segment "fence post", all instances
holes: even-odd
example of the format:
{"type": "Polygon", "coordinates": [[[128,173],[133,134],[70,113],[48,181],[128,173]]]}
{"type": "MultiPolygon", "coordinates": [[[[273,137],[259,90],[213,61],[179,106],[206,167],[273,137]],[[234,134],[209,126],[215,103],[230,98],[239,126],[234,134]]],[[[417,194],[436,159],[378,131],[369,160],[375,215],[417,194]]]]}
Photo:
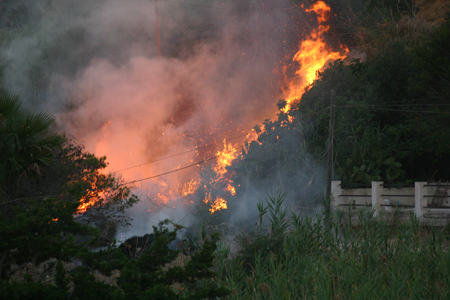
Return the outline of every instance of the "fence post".
{"type": "Polygon", "coordinates": [[[376,217],[380,213],[382,209],[381,205],[383,200],[382,201],[383,185],[382,187],[383,182],[381,181],[372,181],[371,184],[371,192],[372,208],[374,209],[376,217]]]}
{"type": "Polygon", "coordinates": [[[342,195],[341,181],[332,181],[331,186],[331,193],[332,197],[331,198],[330,207],[335,209],[338,208],[339,204],[341,204],[340,201],[339,196],[342,195]]]}
{"type": "Polygon", "coordinates": [[[427,201],[425,197],[425,186],[428,182],[415,182],[415,214],[417,218],[421,218],[422,217],[424,212],[423,207],[426,206],[427,201]]]}

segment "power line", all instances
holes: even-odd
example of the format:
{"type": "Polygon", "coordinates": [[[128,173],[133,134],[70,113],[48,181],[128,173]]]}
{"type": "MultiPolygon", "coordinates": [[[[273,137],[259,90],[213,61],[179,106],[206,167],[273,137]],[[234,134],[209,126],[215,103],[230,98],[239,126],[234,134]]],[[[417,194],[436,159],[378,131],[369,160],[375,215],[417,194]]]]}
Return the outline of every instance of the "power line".
{"type": "Polygon", "coordinates": [[[381,108],[377,108],[377,110],[391,111],[400,112],[417,113],[434,114],[450,114],[450,112],[438,111],[423,111],[405,110],[395,109],[381,108]]]}
{"type": "MultiPolygon", "coordinates": [[[[216,154],[215,156],[209,158],[184,167],[163,173],[140,179],[117,185],[119,186],[123,186],[159,177],[176,172],[187,169],[191,167],[200,165],[204,163],[212,160],[218,158],[216,154]]],[[[5,204],[21,200],[30,199],[38,199],[52,197],[56,197],[66,195],[70,195],[66,193],[65,194],[51,195],[31,197],[22,198],[18,198],[5,202],[0,203],[1,204],[5,204]]],[[[264,139],[296,124],[290,123],[285,126],[278,128],[280,129],[275,130],[260,138],[263,140],[264,139]]],[[[328,107],[314,113],[308,115],[296,120],[298,122],[320,113],[331,108],[328,107]]],[[[235,148],[235,150],[243,149],[246,145],[235,148]]],[[[102,189],[95,189],[91,191],[98,191],[102,189]]],[[[229,151],[225,153],[232,152],[229,151]]],[[[234,137],[237,138],[239,137],[234,137]]]]}
{"type": "MultiPolygon", "coordinates": [[[[159,177],[176,172],[200,165],[207,162],[219,158],[216,154],[215,156],[209,158],[184,167],[163,173],[121,184],[118,186],[123,186],[159,177]]],[[[407,110],[401,110],[385,108],[380,108],[379,105],[349,105],[345,106],[335,106],[338,108],[350,108],[355,107],[372,108],[377,107],[377,110],[394,111],[401,112],[424,113],[440,113],[449,114],[450,112],[419,111],[407,110]]],[[[121,171],[129,169],[151,163],[161,160],[169,158],[187,153],[204,148],[219,144],[220,143],[214,143],[180,153],[165,157],[161,158],[157,160],[130,167],[122,170],[121,171]]],[[[70,195],[66,193],[64,194],[50,195],[30,197],[18,198],[8,201],[0,203],[0,204],[4,204],[11,203],[16,201],[32,199],[40,199],[68,195],[70,195]]],[[[277,130],[271,132],[264,136],[260,136],[257,138],[263,140],[268,137],[296,124],[290,123],[285,126],[281,127],[277,130]]],[[[321,110],[311,114],[305,116],[299,119],[296,119],[297,122],[318,114],[330,109],[330,106],[321,110]]],[[[237,136],[227,140],[231,140],[243,137],[249,135],[247,134],[239,136],[237,136]]],[[[234,149],[236,150],[244,148],[246,146],[241,146],[234,149]]],[[[101,189],[96,189],[95,191],[101,189]]]]}
{"type": "MultiPolygon", "coordinates": [[[[202,161],[180,168],[170,171],[156,175],[140,179],[136,180],[126,183],[127,184],[132,184],[134,183],[143,181],[159,177],[176,172],[186,169],[191,168],[189,167],[197,166],[214,159],[218,158],[218,156],[215,156],[211,157],[202,161]]],[[[241,149],[243,147],[242,145],[241,149]]],[[[238,149],[240,148],[235,148],[238,149]]]]}
{"type": "MultiPolygon", "coordinates": [[[[114,173],[123,171],[131,169],[138,167],[156,162],[170,158],[185,154],[202,149],[221,144],[223,142],[217,142],[215,143],[206,145],[201,147],[197,147],[192,149],[186,150],[186,151],[171,155],[162,157],[158,159],[144,163],[137,165],[114,171],[114,173]]],[[[236,136],[225,140],[227,140],[228,141],[243,137],[248,135],[249,134],[243,134],[245,135],[236,136]]]]}
{"type": "Polygon", "coordinates": [[[162,2],[164,2],[168,3],[184,5],[189,6],[199,7],[211,9],[227,10],[232,11],[243,11],[241,10],[226,8],[215,7],[206,5],[201,5],[189,3],[184,2],[180,2],[172,1],[162,0],[162,2]]]}
{"type": "Polygon", "coordinates": [[[371,109],[376,110],[391,111],[400,112],[417,113],[421,113],[440,114],[450,114],[450,110],[449,112],[441,111],[435,111],[423,110],[419,111],[415,110],[408,110],[398,109],[386,108],[380,107],[376,105],[372,105],[368,104],[368,105],[361,104],[359,105],[354,105],[338,106],[335,107],[339,108],[353,108],[357,107],[371,109]]]}
{"type": "MultiPolygon", "coordinates": [[[[162,157],[148,162],[118,170],[113,172],[114,173],[120,172],[139,167],[156,162],[170,158],[188,153],[213,146],[215,146],[220,144],[223,142],[216,142],[218,143],[209,144],[201,147],[197,147],[192,149],[186,150],[186,151],[171,155],[162,157]]],[[[331,108],[328,107],[312,114],[308,115],[303,118],[302,117],[299,121],[322,112],[331,108]]],[[[251,133],[247,133],[242,135],[241,135],[230,138],[224,140],[230,141],[247,136],[251,133]]],[[[266,138],[266,137],[283,129],[285,128],[283,127],[278,130],[274,132],[269,133],[267,136],[262,137],[262,139],[266,138]]],[[[291,124],[287,124],[286,127],[289,126],[293,125],[292,122],[291,124]]],[[[240,149],[244,147],[240,147],[236,149],[240,149]]],[[[196,163],[192,165],[196,165],[199,163],[196,163]]]]}
{"type": "MultiPolygon", "coordinates": [[[[314,113],[301,118],[297,121],[300,121],[310,117],[318,114],[322,112],[331,108],[331,106],[314,113]]],[[[191,210],[182,218],[178,221],[175,223],[179,223],[183,220],[189,215],[195,211],[202,203],[201,201],[198,205],[191,210]]],[[[296,124],[291,123],[286,126],[279,129],[271,133],[262,138],[265,138],[271,135],[276,133],[281,130],[286,128],[289,126],[294,125],[296,124]]],[[[225,183],[213,193],[211,194],[211,198],[214,196],[222,189],[226,186],[226,183],[225,183]]]]}
{"type": "MultiPolygon", "coordinates": [[[[162,157],[158,159],[140,164],[115,171],[112,171],[112,173],[122,172],[123,171],[139,167],[145,165],[149,164],[163,160],[181,155],[185,154],[202,149],[221,144],[223,142],[217,142],[215,143],[206,145],[201,147],[197,147],[192,149],[186,150],[186,151],[171,155],[162,157]]],[[[236,139],[244,137],[249,135],[251,133],[249,133],[241,135],[230,138],[225,139],[226,141],[230,141],[236,139]]],[[[316,114],[326,110],[330,108],[326,108],[322,110],[313,114],[306,116],[307,117],[312,116],[316,114]]],[[[290,126],[293,124],[288,124],[285,126],[290,126]]]]}
{"type": "Polygon", "coordinates": [[[441,103],[437,103],[433,104],[433,103],[428,104],[422,103],[403,103],[399,102],[401,103],[397,103],[379,104],[361,104],[363,105],[379,107],[399,106],[411,106],[415,107],[422,106],[450,106],[450,104],[441,103]]]}
{"type": "MultiPolygon", "coordinates": [[[[395,102],[389,102],[389,104],[407,104],[409,102],[421,101],[430,100],[448,100],[444,97],[423,97],[425,98],[421,98],[407,99],[395,102]]],[[[383,103],[381,104],[375,104],[378,105],[384,105],[383,103]]]]}
{"type": "Polygon", "coordinates": [[[44,196],[26,197],[13,199],[13,200],[2,202],[0,204],[5,204],[14,202],[22,200],[40,199],[43,199],[53,197],[58,197],[60,196],[71,195],[66,193],[64,194],[48,195],[44,196]]]}

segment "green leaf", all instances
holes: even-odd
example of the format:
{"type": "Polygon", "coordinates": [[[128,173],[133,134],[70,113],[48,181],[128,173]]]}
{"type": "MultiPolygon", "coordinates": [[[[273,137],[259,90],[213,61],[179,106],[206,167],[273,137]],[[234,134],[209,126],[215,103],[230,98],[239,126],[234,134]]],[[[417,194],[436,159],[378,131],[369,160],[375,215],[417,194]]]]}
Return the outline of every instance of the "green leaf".
{"type": "Polygon", "coordinates": [[[352,160],[349,158],[347,158],[346,163],[347,166],[350,167],[352,166],[352,160]]]}
{"type": "Polygon", "coordinates": [[[391,175],[391,178],[394,179],[398,178],[399,177],[401,173],[401,169],[395,169],[391,175]]]}
{"type": "Polygon", "coordinates": [[[387,159],[382,163],[385,165],[390,165],[394,163],[395,159],[396,158],[392,158],[392,157],[387,159]]]}
{"type": "Polygon", "coordinates": [[[360,172],[355,176],[355,181],[358,182],[364,181],[363,180],[365,176],[365,174],[360,172]]]}

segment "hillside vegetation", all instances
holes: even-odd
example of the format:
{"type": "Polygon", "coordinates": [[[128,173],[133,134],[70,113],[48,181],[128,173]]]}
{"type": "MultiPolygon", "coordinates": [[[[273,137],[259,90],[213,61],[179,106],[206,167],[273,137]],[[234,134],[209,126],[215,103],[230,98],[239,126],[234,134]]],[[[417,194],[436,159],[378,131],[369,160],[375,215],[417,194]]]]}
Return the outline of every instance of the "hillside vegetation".
{"type": "MultiPolygon", "coordinates": [[[[366,184],[373,180],[397,183],[419,180],[450,181],[450,52],[450,18],[434,25],[418,18],[419,14],[411,3],[404,1],[370,1],[350,0],[330,3],[337,15],[330,19],[331,28],[328,38],[330,45],[344,43],[359,50],[365,58],[334,62],[319,74],[317,79],[287,113],[281,112],[287,103],[283,98],[278,101],[279,114],[277,120],[266,120],[254,129],[261,135],[228,167],[237,195],[229,198],[227,210],[213,215],[215,224],[228,220],[242,208],[237,201],[269,187],[287,192],[272,193],[258,203],[255,217],[248,215],[242,227],[251,228],[236,236],[235,249],[219,241],[219,235],[204,225],[192,229],[199,232],[183,250],[172,250],[168,245],[188,243],[176,239],[177,232],[184,227],[166,220],[161,222],[138,250],[138,237],[134,246],[125,243],[118,247],[111,238],[100,234],[98,228],[128,224],[122,213],[139,200],[131,192],[132,187],[116,176],[102,172],[107,163],[105,157],[97,157],[87,152],[71,138],[54,132],[52,115],[23,108],[17,96],[3,90],[0,96],[0,295],[6,299],[307,299],[444,299],[449,297],[450,271],[449,228],[418,228],[419,221],[413,217],[407,225],[394,220],[389,224],[377,219],[371,211],[360,210],[360,226],[344,223],[339,212],[325,223],[320,215],[308,216],[291,212],[286,207],[315,208],[323,199],[330,99],[332,89],[336,94],[335,165],[334,178],[348,185],[366,184]],[[40,265],[40,274],[31,270],[40,265]]],[[[26,14],[26,4],[14,5],[13,1],[4,1],[9,18],[0,25],[9,30],[3,37],[2,43],[8,43],[16,31],[31,30],[27,25],[36,7],[26,14]]],[[[209,214],[197,224],[212,222],[209,214]]]]}

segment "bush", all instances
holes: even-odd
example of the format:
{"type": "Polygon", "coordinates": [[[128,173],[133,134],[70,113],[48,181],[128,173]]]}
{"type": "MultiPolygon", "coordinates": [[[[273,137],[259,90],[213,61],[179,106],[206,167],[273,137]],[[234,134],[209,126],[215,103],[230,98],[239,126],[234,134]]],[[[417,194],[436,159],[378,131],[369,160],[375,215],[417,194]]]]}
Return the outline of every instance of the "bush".
{"type": "MultiPolygon", "coordinates": [[[[324,222],[321,215],[311,218],[291,218],[292,228],[285,233],[281,245],[283,249],[278,255],[264,255],[259,251],[250,265],[246,265],[246,251],[225,263],[216,264],[216,268],[224,275],[218,281],[233,290],[229,299],[291,299],[295,297],[325,299],[380,299],[384,298],[397,299],[443,299],[449,297],[450,271],[450,256],[447,250],[449,237],[445,228],[420,229],[418,220],[412,217],[410,221],[392,226],[374,215],[372,210],[361,210],[360,215],[360,226],[354,226],[342,222],[342,213],[332,214],[331,224],[324,222]]],[[[249,235],[246,243],[251,243],[255,238],[249,235]]]]}

